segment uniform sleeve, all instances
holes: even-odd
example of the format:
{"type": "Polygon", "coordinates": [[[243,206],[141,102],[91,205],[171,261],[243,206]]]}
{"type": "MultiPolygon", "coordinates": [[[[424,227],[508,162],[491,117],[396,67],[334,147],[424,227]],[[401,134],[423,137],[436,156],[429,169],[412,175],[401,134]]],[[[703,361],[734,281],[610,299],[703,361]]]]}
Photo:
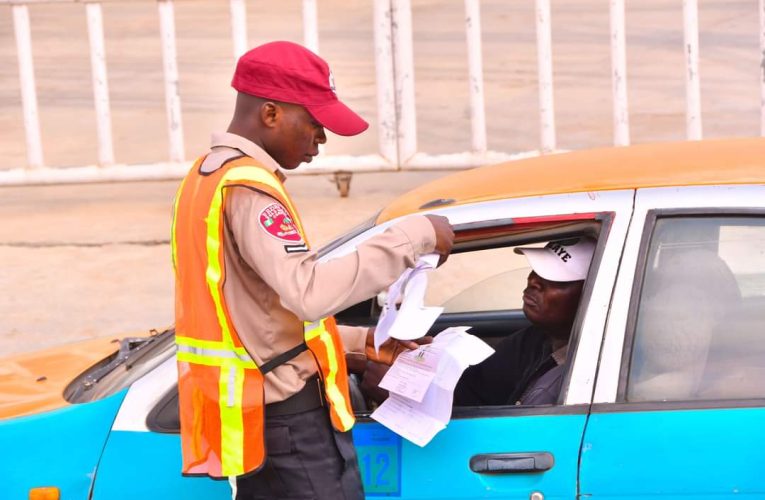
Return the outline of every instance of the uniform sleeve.
{"type": "Polygon", "coordinates": [[[420,256],[435,251],[435,232],[429,220],[423,216],[409,217],[358,246],[355,252],[324,263],[318,263],[315,251],[306,251],[302,240],[285,226],[279,225],[284,209],[278,202],[266,194],[243,187],[233,187],[228,195],[226,213],[228,228],[243,259],[279,296],[283,305],[304,321],[315,321],[376,295],[395,281],[406,268],[412,267],[420,256]]]}
{"type": "Polygon", "coordinates": [[[363,354],[365,353],[366,339],[369,328],[365,327],[357,327],[341,325],[338,325],[338,330],[343,342],[345,353],[363,354]]]}

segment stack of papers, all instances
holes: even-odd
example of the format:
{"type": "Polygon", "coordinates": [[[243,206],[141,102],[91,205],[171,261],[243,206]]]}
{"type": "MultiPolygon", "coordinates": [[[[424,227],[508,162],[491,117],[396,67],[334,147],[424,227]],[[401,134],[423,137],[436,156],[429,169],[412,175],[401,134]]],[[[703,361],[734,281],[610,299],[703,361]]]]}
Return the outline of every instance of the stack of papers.
{"type": "Polygon", "coordinates": [[[438,432],[445,428],[451,417],[454,389],[463,372],[468,366],[480,363],[495,352],[490,346],[478,338],[467,333],[468,327],[453,327],[444,330],[436,336],[432,344],[424,345],[415,350],[400,354],[378,386],[389,391],[390,397],[372,413],[371,417],[401,436],[422,447],[426,445],[438,432]]]}

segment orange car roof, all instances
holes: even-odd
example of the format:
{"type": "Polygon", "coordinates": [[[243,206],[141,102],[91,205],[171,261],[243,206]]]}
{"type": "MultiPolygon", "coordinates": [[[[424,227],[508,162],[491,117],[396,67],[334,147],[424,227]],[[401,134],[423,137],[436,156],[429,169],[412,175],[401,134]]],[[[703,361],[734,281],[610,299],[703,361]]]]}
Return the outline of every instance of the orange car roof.
{"type": "Polygon", "coordinates": [[[431,182],[401,196],[380,213],[377,223],[419,211],[422,205],[435,199],[455,199],[451,206],[472,202],[521,197],[596,191],[672,186],[765,183],[765,138],[712,140],[605,148],[550,155],[502,163],[459,172],[431,182]]]}

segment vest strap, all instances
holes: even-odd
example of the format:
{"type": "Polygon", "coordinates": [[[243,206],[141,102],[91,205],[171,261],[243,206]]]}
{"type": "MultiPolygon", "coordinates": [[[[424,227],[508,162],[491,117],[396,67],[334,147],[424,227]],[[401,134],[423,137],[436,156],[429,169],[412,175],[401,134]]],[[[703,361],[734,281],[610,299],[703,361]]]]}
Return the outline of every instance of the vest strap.
{"type": "Polygon", "coordinates": [[[304,342],[286,351],[263,364],[259,368],[260,372],[264,375],[279,366],[294,358],[298,355],[307,350],[308,347],[304,342]]]}

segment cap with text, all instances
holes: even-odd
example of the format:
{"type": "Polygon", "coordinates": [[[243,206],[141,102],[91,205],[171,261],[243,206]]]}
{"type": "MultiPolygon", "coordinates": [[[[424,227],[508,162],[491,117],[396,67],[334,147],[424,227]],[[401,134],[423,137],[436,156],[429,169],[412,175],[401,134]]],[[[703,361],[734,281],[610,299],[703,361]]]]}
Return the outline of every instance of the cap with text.
{"type": "Polygon", "coordinates": [[[239,58],[232,81],[232,87],[238,91],[254,96],[303,106],[317,122],[333,133],[344,136],[357,135],[368,128],[368,123],[337,98],[333,76],[326,61],[308,49],[298,44],[285,41],[278,41],[261,45],[247,52],[239,58]]]}
{"type": "Polygon", "coordinates": [[[514,249],[515,253],[522,254],[526,257],[534,272],[541,277],[549,281],[562,282],[580,281],[586,278],[595,248],[595,241],[588,237],[552,241],[542,248],[521,247],[514,249]]]}

